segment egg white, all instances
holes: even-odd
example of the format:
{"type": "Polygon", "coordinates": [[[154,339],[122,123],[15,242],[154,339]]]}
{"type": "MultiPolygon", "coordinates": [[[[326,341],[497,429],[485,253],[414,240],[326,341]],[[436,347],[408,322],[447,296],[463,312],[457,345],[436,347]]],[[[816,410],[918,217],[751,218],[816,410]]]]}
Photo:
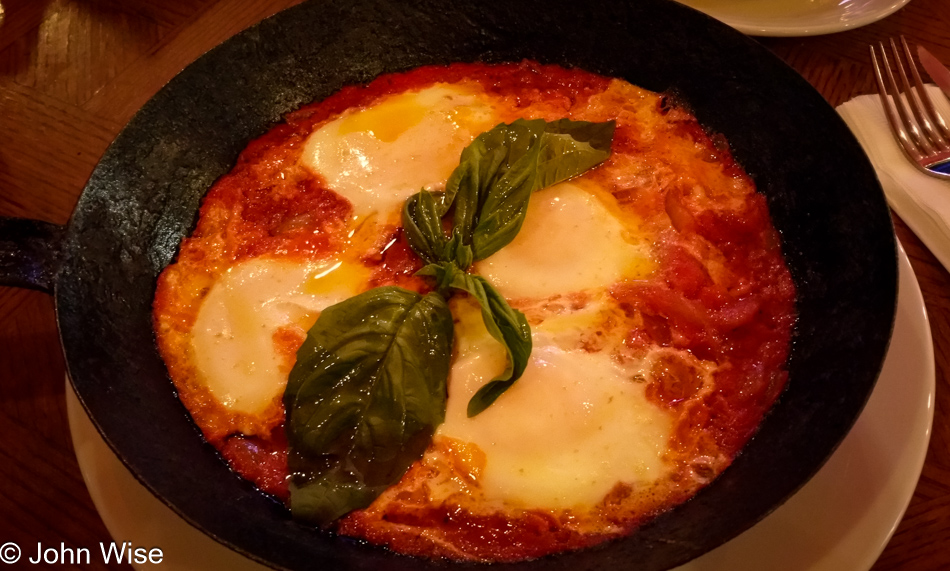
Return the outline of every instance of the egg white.
{"type": "Polygon", "coordinates": [[[325,179],[328,187],[348,200],[353,205],[355,217],[363,218],[378,212],[384,221],[391,221],[400,211],[405,200],[423,188],[434,190],[442,187],[451,173],[458,165],[461,152],[476,136],[499,123],[499,104],[483,92],[459,85],[438,84],[419,91],[402,93],[390,96],[368,108],[347,113],[323,125],[308,137],[301,158],[302,164],[325,179]]]}
{"type": "Polygon", "coordinates": [[[274,336],[282,327],[294,326],[305,332],[314,323],[320,310],[363,291],[369,272],[359,264],[331,259],[314,261],[286,258],[259,257],[234,265],[217,280],[200,307],[191,337],[196,366],[201,379],[217,401],[230,411],[252,415],[262,414],[282,395],[291,363],[275,347],[274,336]]]}
{"type": "Polygon", "coordinates": [[[562,346],[544,326],[533,328],[534,349],[524,375],[487,410],[469,419],[466,405],[475,392],[503,369],[506,357],[503,347],[489,335],[473,302],[467,299],[452,303],[457,315],[457,353],[450,373],[447,418],[438,430],[438,435],[476,444],[487,456],[480,483],[487,499],[518,507],[553,509],[592,506],[598,502],[619,482],[644,486],[668,474],[671,468],[663,460],[672,429],[672,418],[645,398],[644,368],[649,361],[622,364],[607,351],[591,352],[562,346]]]}
{"type": "Polygon", "coordinates": [[[584,187],[574,182],[565,182],[534,193],[530,199],[523,226],[512,242],[475,266],[476,271],[484,276],[507,298],[542,298],[565,293],[608,287],[624,279],[635,279],[647,276],[653,267],[649,245],[637,235],[636,228],[625,224],[617,217],[617,210],[604,202],[613,200],[609,194],[584,187]]]}

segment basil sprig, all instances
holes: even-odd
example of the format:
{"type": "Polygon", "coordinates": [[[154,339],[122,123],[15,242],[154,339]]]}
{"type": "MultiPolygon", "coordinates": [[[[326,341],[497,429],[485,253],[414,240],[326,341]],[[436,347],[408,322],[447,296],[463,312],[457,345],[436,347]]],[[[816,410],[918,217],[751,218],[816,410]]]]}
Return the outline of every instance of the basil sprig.
{"type": "Polygon", "coordinates": [[[466,291],[479,301],[485,325],[493,337],[505,345],[508,357],[506,369],[479,390],[468,403],[467,412],[470,418],[486,409],[522,375],[531,352],[530,329],[523,314],[511,308],[503,297],[483,278],[464,273],[474,261],[485,259],[512,241],[523,224],[531,193],[579,175],[609,157],[615,122],[593,123],[564,119],[552,122],[520,119],[510,124],[502,124],[478,136],[462,153],[460,163],[448,180],[445,193],[438,197],[424,190],[408,199],[403,210],[403,223],[410,246],[428,265],[418,274],[435,277],[443,292],[448,288],[466,291]],[[452,212],[451,236],[446,236],[442,219],[452,212]]]}
{"type": "Polygon", "coordinates": [[[480,388],[470,400],[467,407],[467,416],[472,417],[485,410],[521,376],[525,369],[532,349],[532,341],[530,328],[523,313],[510,307],[508,303],[483,276],[469,274],[461,270],[453,262],[444,262],[440,264],[430,264],[419,271],[418,275],[435,277],[441,292],[448,288],[464,291],[473,296],[480,303],[483,320],[490,334],[505,346],[508,358],[506,368],[501,374],[480,388]]]}
{"type": "MultiPolygon", "coordinates": [[[[510,124],[502,124],[480,135],[462,152],[460,163],[448,180],[436,212],[444,216],[454,204],[453,230],[452,235],[463,246],[471,247],[474,261],[485,259],[512,241],[522,226],[531,193],[577,176],[608,158],[615,126],[615,122],[595,123],[563,119],[556,121],[518,119],[510,124]]],[[[426,217],[425,235],[412,237],[414,241],[433,239],[437,243],[442,243],[441,226],[431,226],[433,214],[427,208],[423,213],[426,217]]],[[[441,261],[461,261],[445,255],[441,261]]],[[[416,226],[411,220],[406,229],[416,226]]],[[[459,265],[464,271],[468,265],[459,265]]]]}
{"type": "Polygon", "coordinates": [[[447,376],[449,371],[453,334],[453,318],[443,297],[435,292],[424,295],[392,286],[376,288],[324,309],[297,354],[297,361],[291,372],[283,398],[288,415],[286,430],[290,444],[291,510],[295,517],[324,526],[350,511],[368,506],[383,490],[397,482],[428,445],[436,427],[444,420],[447,376]]]}
{"type": "Polygon", "coordinates": [[[510,243],[522,226],[531,193],[580,174],[608,158],[615,124],[567,121],[521,120],[486,131],[463,151],[460,162],[440,196],[423,190],[406,201],[403,211],[404,230],[411,248],[428,264],[417,273],[434,278],[437,290],[425,295],[392,286],[376,288],[324,309],[298,352],[284,395],[289,454],[291,509],[295,518],[325,526],[349,512],[369,505],[384,490],[398,481],[425,450],[445,414],[446,388],[452,350],[453,320],[446,301],[453,290],[465,291],[479,302],[488,332],[506,347],[508,360],[505,370],[475,393],[467,407],[470,418],[486,409],[523,374],[531,351],[531,332],[524,314],[512,308],[485,278],[465,272],[474,261],[484,259],[510,243]]]}

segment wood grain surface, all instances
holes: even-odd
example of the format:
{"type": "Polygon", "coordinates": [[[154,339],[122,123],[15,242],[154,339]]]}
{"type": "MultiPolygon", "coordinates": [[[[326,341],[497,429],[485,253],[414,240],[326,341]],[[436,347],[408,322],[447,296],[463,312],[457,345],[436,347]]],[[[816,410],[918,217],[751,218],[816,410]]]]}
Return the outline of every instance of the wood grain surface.
{"type": "MultiPolygon", "coordinates": [[[[107,146],[135,111],[175,74],[209,48],[297,0],[0,0],[0,215],[32,218],[65,224],[88,177],[107,146]]],[[[90,546],[111,540],[88,495],[71,446],[64,397],[64,369],[51,297],[35,291],[0,287],[0,544],[90,546]]],[[[926,464],[905,517],[873,569],[950,570],[950,275],[897,217],[895,226],[917,275],[930,317],[937,365],[936,413],[926,464]]],[[[867,44],[902,34],[915,43],[922,43],[943,62],[950,63],[950,4],[945,0],[914,0],[893,15],[865,27],[831,35],[801,38],[760,38],[761,42],[805,77],[833,105],[874,90],[867,44]]],[[[58,565],[54,568],[116,569],[94,560],[87,566],[58,565]]]]}

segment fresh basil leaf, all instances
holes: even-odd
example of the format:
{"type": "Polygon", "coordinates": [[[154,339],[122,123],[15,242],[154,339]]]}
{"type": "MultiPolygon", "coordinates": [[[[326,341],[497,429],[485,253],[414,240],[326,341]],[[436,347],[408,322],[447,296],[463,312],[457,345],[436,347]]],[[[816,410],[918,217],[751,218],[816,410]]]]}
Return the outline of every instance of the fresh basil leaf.
{"type": "Polygon", "coordinates": [[[433,263],[445,261],[447,239],[442,227],[442,215],[438,210],[436,201],[431,192],[423,190],[406,200],[402,214],[402,220],[408,243],[413,250],[425,263],[433,263]]]}
{"type": "Polygon", "coordinates": [[[615,122],[595,123],[563,119],[553,122],[519,119],[510,124],[502,124],[478,136],[462,153],[459,165],[449,178],[438,210],[443,215],[454,205],[454,228],[465,244],[472,245],[475,260],[483,259],[498,251],[512,240],[522,225],[531,193],[579,175],[608,158],[615,126],[615,122]]]}
{"type": "Polygon", "coordinates": [[[510,125],[500,124],[492,129],[481,134],[462,151],[459,165],[449,177],[443,197],[441,211],[446,212],[454,204],[454,227],[463,238],[465,243],[470,244],[472,235],[478,222],[487,189],[494,185],[499,176],[508,170],[510,161],[518,159],[543,132],[543,120],[527,121],[520,119],[510,125]]]}
{"type": "Polygon", "coordinates": [[[294,517],[325,526],[350,511],[364,507],[402,477],[411,464],[422,455],[438,425],[444,420],[447,382],[452,346],[453,318],[444,299],[435,292],[424,295],[391,286],[374,289],[324,309],[300,348],[284,394],[290,452],[288,459],[291,475],[291,509],[294,517]]]}
{"type": "Polygon", "coordinates": [[[540,180],[537,184],[538,189],[544,188],[578,175],[595,166],[610,156],[612,142],[615,129],[615,121],[596,123],[561,119],[547,124],[545,128],[546,140],[541,142],[546,149],[543,155],[544,164],[538,166],[540,180]]]}
{"type": "Polygon", "coordinates": [[[472,246],[464,244],[460,234],[456,229],[451,238],[447,238],[443,230],[438,203],[432,193],[424,190],[409,198],[404,205],[402,216],[403,224],[409,245],[425,263],[436,263],[453,261],[462,268],[468,268],[473,262],[472,246]]]}
{"type": "Polygon", "coordinates": [[[467,409],[467,416],[472,417],[483,411],[520,378],[528,362],[532,348],[532,341],[530,328],[523,313],[512,308],[487,280],[481,276],[468,274],[458,268],[454,263],[449,262],[442,264],[431,264],[420,270],[417,274],[435,277],[441,288],[449,287],[467,292],[477,300],[481,307],[483,320],[490,334],[505,346],[508,356],[506,368],[501,374],[479,389],[469,402],[467,409]]]}
{"type": "Polygon", "coordinates": [[[512,241],[523,224],[530,196],[534,192],[577,176],[608,158],[615,125],[614,121],[603,123],[580,122],[564,119],[549,123],[542,120],[516,121],[508,127],[521,132],[521,136],[514,136],[502,170],[496,173],[493,184],[486,189],[479,208],[479,219],[471,234],[475,260],[486,258],[512,241]]]}
{"type": "Polygon", "coordinates": [[[481,134],[462,151],[459,165],[450,176],[445,191],[437,199],[424,191],[410,198],[403,209],[403,220],[411,248],[428,264],[454,260],[463,271],[472,263],[466,259],[470,253],[473,261],[486,258],[510,242],[521,228],[531,193],[579,175],[608,158],[615,126],[615,122],[595,123],[563,119],[556,121],[518,119],[510,124],[501,124],[481,134]],[[452,240],[446,241],[440,221],[454,205],[452,240]]]}
{"type": "Polygon", "coordinates": [[[474,256],[471,245],[464,244],[460,232],[456,230],[446,245],[445,250],[445,261],[450,261],[463,270],[468,269],[474,261],[474,256]]]}

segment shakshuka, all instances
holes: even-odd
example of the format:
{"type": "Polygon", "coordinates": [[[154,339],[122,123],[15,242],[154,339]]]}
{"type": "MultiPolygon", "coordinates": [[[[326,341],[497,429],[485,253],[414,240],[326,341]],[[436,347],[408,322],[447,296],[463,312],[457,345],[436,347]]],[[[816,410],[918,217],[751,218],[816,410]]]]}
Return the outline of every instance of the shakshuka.
{"type": "MultiPolygon", "coordinates": [[[[384,390],[355,389],[353,394],[395,400],[371,405],[398,417],[379,420],[363,399],[344,405],[300,440],[289,431],[288,379],[330,309],[372,291],[395,292],[413,304],[432,299],[444,324],[444,384],[436,384],[431,427],[387,445],[373,440],[373,453],[383,457],[416,452],[356,506],[345,504],[323,527],[413,556],[492,562],[522,560],[593,545],[629,533],[654,516],[689,499],[728,467],[787,383],[785,366],[795,319],[795,293],[765,201],[719,135],[708,133],[676,95],[653,93],[620,80],[573,69],[524,62],[504,65],[466,64],[425,67],[349,87],[294,112],[243,151],[232,171],[214,183],[203,202],[195,231],[182,242],[177,260],[160,275],[154,305],[157,342],[182,402],[206,437],[236,472],[296,510],[294,493],[308,482],[292,459],[320,445],[322,432],[357,417],[365,430],[347,432],[313,463],[360,485],[361,459],[339,458],[340,441],[356,447],[381,423],[402,422],[418,402],[399,393],[418,371],[437,376],[441,365],[426,365],[436,350],[416,351],[413,366],[387,364],[384,390]],[[494,129],[531,123],[542,129],[609,124],[607,149],[596,165],[533,190],[511,241],[488,255],[450,262],[461,282],[485,284],[492,307],[470,291],[446,289],[434,278],[406,226],[407,200],[426,193],[441,208],[429,231],[440,245],[454,235],[463,206],[439,201],[468,151],[494,129]],[[480,390],[519,358],[492,329],[488,314],[497,309],[530,329],[521,370],[475,415],[469,406],[480,390]]],[[[299,390],[307,411],[332,410],[343,393],[299,390]]],[[[475,180],[500,165],[482,160],[468,174],[475,180]]],[[[484,195],[469,202],[487,220],[484,195]]],[[[360,376],[347,369],[339,384],[360,376]]],[[[335,502],[340,490],[320,491],[335,502]]],[[[315,497],[300,501],[303,514],[315,497]]],[[[568,143],[586,146],[583,135],[568,143]]]]}

